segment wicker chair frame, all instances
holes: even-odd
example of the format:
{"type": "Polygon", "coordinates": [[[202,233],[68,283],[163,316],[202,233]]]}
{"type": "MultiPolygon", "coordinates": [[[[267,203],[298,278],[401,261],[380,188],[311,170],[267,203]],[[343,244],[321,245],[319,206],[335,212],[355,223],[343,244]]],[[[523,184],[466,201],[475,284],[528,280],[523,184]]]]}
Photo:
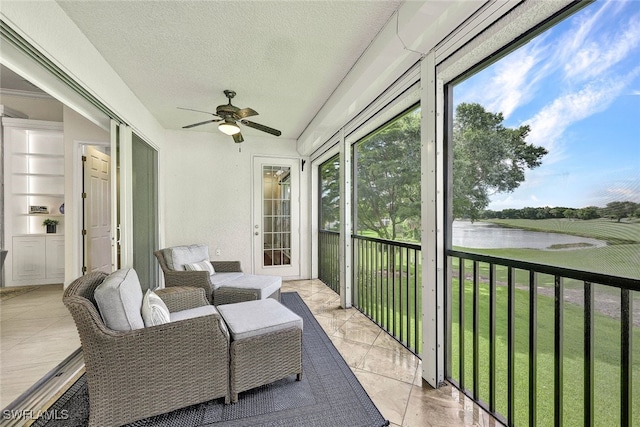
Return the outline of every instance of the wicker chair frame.
{"type": "MultiPolygon", "coordinates": [[[[117,426],[191,405],[223,397],[226,404],[230,401],[229,378],[229,333],[220,315],[214,314],[126,332],[110,330],[104,323],[97,308],[94,297],[94,290],[108,276],[100,271],[77,278],[64,292],[63,301],[71,312],[80,336],[89,391],[90,414],[89,426],[117,426]]],[[[156,291],[172,312],[209,304],[202,289],[174,287],[170,289],[163,289],[156,291]]]]}

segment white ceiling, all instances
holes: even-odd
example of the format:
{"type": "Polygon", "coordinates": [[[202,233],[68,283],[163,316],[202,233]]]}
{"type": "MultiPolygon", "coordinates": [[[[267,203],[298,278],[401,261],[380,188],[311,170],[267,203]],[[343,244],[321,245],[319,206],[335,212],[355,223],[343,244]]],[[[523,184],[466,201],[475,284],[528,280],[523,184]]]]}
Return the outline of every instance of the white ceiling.
{"type": "MultiPolygon", "coordinates": [[[[232,103],[240,108],[251,107],[259,113],[253,121],[281,130],[283,138],[297,139],[403,0],[332,0],[310,1],[305,0],[277,1],[95,1],[57,0],[62,8],[164,128],[173,129],[212,118],[206,114],[180,110],[177,106],[214,112],[217,105],[227,103],[222,90],[231,89],[238,93],[232,103]]],[[[193,129],[199,131],[217,132],[214,123],[193,129]]],[[[263,133],[244,127],[245,138],[263,133]]]]}

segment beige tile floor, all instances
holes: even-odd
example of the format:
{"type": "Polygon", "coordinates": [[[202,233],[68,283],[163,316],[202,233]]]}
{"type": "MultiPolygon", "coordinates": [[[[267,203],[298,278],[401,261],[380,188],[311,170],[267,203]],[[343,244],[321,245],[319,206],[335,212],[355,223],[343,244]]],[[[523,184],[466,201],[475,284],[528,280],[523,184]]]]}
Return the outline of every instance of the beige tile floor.
{"type": "Polygon", "coordinates": [[[293,291],[298,292],[339,351],[350,366],[365,389],[385,418],[391,422],[391,426],[415,427],[496,426],[502,425],[455,388],[449,385],[434,389],[422,381],[421,375],[422,369],[420,360],[355,308],[344,310],[339,307],[339,296],[320,281],[316,280],[304,280],[283,282],[282,292],[293,291]]]}
{"type": "Polygon", "coordinates": [[[0,301],[0,408],[4,408],[55,367],[80,346],[79,338],[70,313],[62,302],[62,284],[37,286],[31,291],[0,301]]]}
{"type": "MultiPolygon", "coordinates": [[[[435,390],[421,381],[421,361],[354,308],[344,310],[339,308],[339,296],[318,280],[284,281],[282,291],[295,291],[299,293],[381,412],[395,426],[419,427],[444,426],[491,426],[502,425],[449,384],[435,390]]],[[[62,285],[40,286],[36,290],[0,302],[0,385],[1,393],[0,408],[7,405],[79,347],[79,340],[71,317],[61,301],[62,285]]]]}

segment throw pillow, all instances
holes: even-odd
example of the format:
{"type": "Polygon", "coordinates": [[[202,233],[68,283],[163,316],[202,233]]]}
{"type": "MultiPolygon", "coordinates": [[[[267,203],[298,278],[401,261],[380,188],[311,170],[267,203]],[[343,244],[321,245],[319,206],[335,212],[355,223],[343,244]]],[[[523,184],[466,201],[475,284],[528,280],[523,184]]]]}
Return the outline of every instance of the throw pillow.
{"type": "Polygon", "coordinates": [[[166,305],[160,297],[154,292],[150,290],[147,290],[143,300],[141,311],[145,326],[147,327],[159,325],[170,322],[170,313],[166,305]]]}
{"type": "Polygon", "coordinates": [[[210,275],[214,275],[215,271],[210,261],[204,260],[196,263],[186,264],[185,263],[184,267],[186,271],[208,271],[210,275]]]}

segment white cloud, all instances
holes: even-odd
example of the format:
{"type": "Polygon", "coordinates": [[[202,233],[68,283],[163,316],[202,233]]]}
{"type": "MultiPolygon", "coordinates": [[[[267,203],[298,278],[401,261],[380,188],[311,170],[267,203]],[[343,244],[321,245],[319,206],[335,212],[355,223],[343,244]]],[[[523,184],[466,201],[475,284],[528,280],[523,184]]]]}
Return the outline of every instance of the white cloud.
{"type": "Polygon", "coordinates": [[[548,53],[543,45],[544,35],[504,58],[486,71],[477,75],[471,80],[460,84],[456,89],[456,102],[477,102],[483,105],[488,111],[502,113],[505,119],[509,118],[516,109],[530,101],[535,95],[537,83],[546,76],[549,68],[546,58],[548,53]]]}
{"type": "Polygon", "coordinates": [[[502,112],[505,118],[509,118],[514,110],[531,99],[533,86],[538,79],[530,75],[533,69],[539,77],[540,70],[535,68],[540,62],[540,52],[533,48],[523,48],[496,64],[495,73],[491,79],[488,87],[484,86],[484,93],[488,95],[487,106],[490,111],[502,112]]]}
{"type": "Polygon", "coordinates": [[[595,13],[585,19],[576,20],[577,31],[568,33],[568,37],[560,42],[561,50],[558,58],[563,64],[563,70],[567,80],[586,80],[600,75],[621,61],[629,57],[630,53],[640,45],[640,14],[631,15],[621,26],[612,26],[602,27],[608,23],[603,14],[609,18],[622,10],[624,2],[610,2],[602,2],[602,7],[595,13]]]}
{"type": "Polygon", "coordinates": [[[545,163],[549,164],[560,160],[564,157],[562,138],[567,128],[579,121],[599,112],[606,110],[615,99],[623,92],[630,81],[640,73],[640,67],[638,67],[625,76],[607,80],[595,80],[587,84],[578,91],[565,94],[560,96],[544,107],[530,119],[526,123],[530,125],[531,131],[527,140],[531,143],[543,146],[549,150],[549,154],[545,159],[545,163]]]}

